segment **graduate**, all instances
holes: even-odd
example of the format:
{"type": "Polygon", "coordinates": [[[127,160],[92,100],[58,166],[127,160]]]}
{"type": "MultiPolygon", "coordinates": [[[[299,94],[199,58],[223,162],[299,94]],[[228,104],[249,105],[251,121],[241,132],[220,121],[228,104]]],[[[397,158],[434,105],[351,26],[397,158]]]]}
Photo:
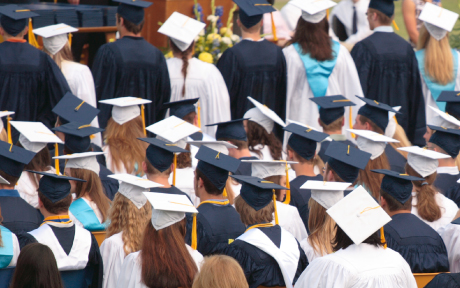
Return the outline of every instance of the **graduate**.
{"type": "Polygon", "coordinates": [[[379,200],[382,208],[393,219],[384,226],[384,233],[387,247],[399,253],[407,262],[411,268],[412,273],[424,273],[445,272],[449,272],[449,266],[446,247],[442,239],[436,231],[422,221],[417,217],[411,213],[412,203],[412,181],[423,181],[423,178],[410,176],[393,171],[380,169],[381,170],[372,170],[372,172],[384,175],[381,187],[379,200]]]}
{"type": "Polygon", "coordinates": [[[400,113],[397,117],[398,122],[404,129],[408,138],[413,145],[424,146],[425,142],[423,138],[425,131],[425,103],[423,97],[420,75],[416,58],[412,47],[407,41],[396,34],[391,26],[394,16],[394,2],[387,0],[370,0],[368,12],[369,27],[375,32],[355,45],[351,53],[356,66],[364,95],[369,99],[385,103],[391,106],[402,106],[400,113]]]}
{"type": "Polygon", "coordinates": [[[199,103],[197,104],[200,121],[199,126],[203,133],[210,135],[214,135],[217,127],[207,127],[205,124],[228,121],[231,120],[230,109],[230,97],[224,80],[220,72],[215,65],[204,62],[194,57],[195,38],[204,29],[205,24],[175,11],[157,31],[169,37],[169,43],[174,56],[166,61],[169,73],[171,85],[171,102],[176,101],[199,98],[199,103]]]}
{"type": "Polygon", "coordinates": [[[457,288],[459,284],[460,280],[460,273],[441,273],[437,275],[424,287],[429,288],[435,288],[439,287],[450,288],[457,288]]]}
{"type": "MultiPolygon", "coordinates": [[[[154,101],[146,108],[145,117],[147,123],[154,123],[163,119],[165,115],[161,108],[162,103],[170,101],[171,88],[166,61],[161,51],[146,41],[140,34],[144,24],[144,8],[149,7],[152,3],[144,1],[115,0],[120,3],[117,10],[117,26],[120,37],[117,41],[103,45],[99,49],[94,60],[92,69],[96,90],[97,101],[126,96],[128,95],[154,101]]],[[[111,114],[110,106],[100,105],[101,113],[99,117],[100,128],[106,128],[111,114]]]]}
{"type": "Polygon", "coordinates": [[[450,223],[444,226],[439,228],[437,231],[442,238],[446,247],[448,256],[449,266],[449,271],[452,273],[460,273],[460,237],[459,239],[460,232],[460,217],[450,223]]]}
{"type": "MultiPolygon", "coordinates": [[[[0,45],[0,90],[2,91],[0,95],[0,106],[2,110],[16,111],[12,119],[19,121],[38,121],[42,122],[49,128],[53,127],[56,119],[51,110],[70,89],[63,75],[54,61],[45,53],[33,47],[23,39],[28,30],[29,18],[38,16],[39,15],[16,5],[7,5],[1,7],[0,34],[4,40],[0,45]]],[[[13,130],[12,139],[16,142],[20,134],[13,130]]]]}
{"type": "Polygon", "coordinates": [[[429,106],[430,110],[432,110],[434,115],[431,119],[427,121],[427,125],[425,135],[424,133],[424,138],[428,144],[431,137],[434,133],[435,131],[433,130],[429,127],[430,125],[435,126],[444,127],[450,129],[459,129],[460,125],[460,120],[456,119],[455,117],[451,115],[447,112],[444,112],[438,109],[437,107],[429,106]]]}
{"type": "Polygon", "coordinates": [[[378,231],[387,223],[392,220],[387,214],[369,194],[365,189],[360,186],[326,211],[336,221],[337,232],[333,241],[334,253],[317,259],[310,264],[300,277],[295,287],[300,288],[313,287],[383,287],[416,288],[417,284],[408,264],[402,256],[391,249],[386,248],[385,239],[381,238],[378,231]]]}
{"type": "Polygon", "coordinates": [[[458,96],[457,98],[457,95],[460,91],[442,91],[437,100],[439,102],[446,102],[446,105],[445,112],[454,117],[458,120],[460,120],[460,100],[458,96]]]}
{"type": "Polygon", "coordinates": [[[74,223],[69,216],[69,207],[72,201],[71,188],[70,180],[75,181],[85,181],[80,179],[76,178],[43,172],[35,172],[42,175],[39,185],[39,207],[41,212],[45,218],[40,227],[27,233],[23,233],[19,238],[20,244],[22,248],[31,243],[37,242],[46,245],[52,250],[56,260],[59,271],[76,270],[85,270],[85,279],[88,287],[98,288],[102,287],[103,270],[103,265],[98,244],[94,236],[87,230],[74,223]]]}
{"type": "Polygon", "coordinates": [[[224,195],[225,186],[230,172],[234,173],[240,164],[240,161],[210,148],[205,146],[201,146],[196,156],[199,161],[195,173],[194,183],[196,196],[200,198],[200,203],[197,208],[199,213],[195,215],[187,215],[187,232],[184,241],[205,256],[216,254],[221,254],[228,247],[229,239],[235,239],[243,233],[245,228],[238,214],[233,206],[229,202],[224,195]]]}
{"type": "Polygon", "coordinates": [[[203,260],[203,256],[184,242],[185,231],[186,213],[199,213],[186,196],[161,193],[143,192],[153,207],[151,219],[146,226],[142,242],[142,250],[129,254],[125,259],[121,268],[121,272],[115,287],[120,288],[130,287],[131,288],[141,288],[154,287],[160,285],[167,287],[191,287],[195,276],[198,272],[203,260]]]}
{"type": "Polygon", "coordinates": [[[240,215],[242,221],[246,227],[246,231],[228,246],[223,253],[236,259],[243,269],[250,288],[262,286],[283,286],[292,288],[302,272],[308,265],[308,261],[303,250],[294,236],[276,224],[272,224],[274,212],[276,223],[278,222],[274,189],[287,189],[284,187],[256,177],[236,175],[231,176],[243,182],[240,195],[235,199],[235,207],[240,215]]]}
{"type": "MultiPolygon", "coordinates": [[[[2,244],[0,248],[0,269],[8,267],[12,267],[16,266],[16,265],[20,251],[20,248],[17,236],[13,233],[7,228],[2,225],[0,220],[0,237],[2,241],[2,244]]],[[[3,184],[11,184],[3,178],[0,178],[0,182],[3,184]]],[[[0,209],[0,219],[1,217],[1,211],[0,209]]]]}

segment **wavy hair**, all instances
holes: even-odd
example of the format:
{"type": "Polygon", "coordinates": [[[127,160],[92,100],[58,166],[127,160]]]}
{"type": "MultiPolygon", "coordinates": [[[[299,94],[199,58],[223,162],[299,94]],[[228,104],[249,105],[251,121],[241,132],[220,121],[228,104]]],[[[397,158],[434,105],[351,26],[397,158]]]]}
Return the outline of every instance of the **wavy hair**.
{"type": "Polygon", "coordinates": [[[195,279],[192,288],[207,288],[211,287],[226,288],[247,288],[249,287],[243,270],[239,264],[234,258],[224,255],[213,255],[215,256],[205,257],[204,262],[199,273],[195,279]]]}
{"type": "Polygon", "coordinates": [[[279,139],[275,136],[273,132],[269,133],[262,126],[255,122],[248,120],[247,123],[247,130],[248,146],[249,150],[256,153],[261,157],[262,153],[259,149],[254,148],[258,145],[268,146],[272,157],[275,160],[281,160],[282,156],[282,144],[279,139]]]}

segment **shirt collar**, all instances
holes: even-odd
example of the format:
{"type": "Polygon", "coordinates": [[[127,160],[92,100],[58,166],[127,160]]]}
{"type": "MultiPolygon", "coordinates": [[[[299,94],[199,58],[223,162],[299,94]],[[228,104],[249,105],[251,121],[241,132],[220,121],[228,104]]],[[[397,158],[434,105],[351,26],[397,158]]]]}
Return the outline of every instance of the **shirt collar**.
{"type": "Polygon", "coordinates": [[[20,196],[17,190],[11,189],[0,189],[0,197],[4,196],[7,197],[20,197],[20,196]]]}
{"type": "Polygon", "coordinates": [[[249,38],[245,38],[242,40],[246,40],[254,42],[260,42],[264,40],[264,38],[258,39],[260,40],[254,41],[253,39],[249,38]]]}
{"type": "Polygon", "coordinates": [[[341,134],[333,134],[328,136],[330,137],[330,138],[336,141],[345,141],[347,139],[345,135],[341,134]]]}
{"type": "Polygon", "coordinates": [[[373,32],[385,32],[390,33],[394,32],[393,28],[390,26],[381,26],[374,28],[373,32]]]}
{"type": "Polygon", "coordinates": [[[459,171],[457,166],[452,166],[454,167],[438,167],[437,169],[437,173],[446,174],[455,175],[459,174],[459,171]]]}

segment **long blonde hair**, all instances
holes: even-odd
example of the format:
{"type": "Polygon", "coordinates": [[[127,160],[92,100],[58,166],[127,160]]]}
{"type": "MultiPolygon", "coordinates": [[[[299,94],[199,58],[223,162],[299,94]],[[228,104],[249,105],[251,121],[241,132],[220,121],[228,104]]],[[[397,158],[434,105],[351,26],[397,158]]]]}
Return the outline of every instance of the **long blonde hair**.
{"type": "Polygon", "coordinates": [[[420,31],[419,38],[416,50],[425,49],[425,72],[434,82],[445,85],[452,81],[454,77],[454,66],[451,48],[449,41],[449,33],[439,41],[430,35],[425,26],[426,25],[422,25],[420,31]]]}
{"type": "Polygon", "coordinates": [[[123,248],[126,256],[130,253],[141,250],[143,235],[146,226],[151,217],[152,207],[148,201],[142,208],[138,209],[130,200],[120,193],[116,193],[111,207],[109,211],[109,216],[110,224],[107,229],[107,238],[115,234],[122,232],[122,239],[124,244],[123,248]]]}
{"type": "Polygon", "coordinates": [[[374,198],[378,199],[380,190],[381,183],[383,179],[384,174],[378,174],[371,172],[371,170],[378,169],[385,169],[390,170],[390,167],[388,159],[385,153],[383,153],[378,157],[369,161],[364,170],[361,169],[359,170],[358,183],[362,185],[371,193],[374,198]]]}
{"type": "Polygon", "coordinates": [[[237,261],[231,257],[224,255],[213,255],[215,256],[205,257],[200,271],[195,277],[192,288],[207,288],[211,287],[226,288],[247,288],[249,287],[243,270],[237,261]]]}
{"type": "Polygon", "coordinates": [[[335,236],[336,232],[336,222],[326,213],[326,209],[322,206],[316,201],[311,197],[308,204],[309,208],[309,212],[308,227],[311,232],[307,239],[309,243],[316,252],[322,256],[333,253],[332,240],[335,236]]]}
{"type": "Polygon", "coordinates": [[[407,152],[399,150],[397,150],[397,148],[408,147],[412,146],[403,128],[398,124],[396,124],[396,129],[394,134],[392,138],[393,138],[399,141],[400,142],[393,142],[389,143],[392,147],[407,159],[407,152]]]}
{"type": "Polygon", "coordinates": [[[53,59],[60,69],[62,69],[62,62],[65,61],[74,61],[72,53],[71,48],[68,42],[65,44],[63,48],[54,55],[49,52],[45,47],[43,47],[43,51],[46,53],[53,59]]]}

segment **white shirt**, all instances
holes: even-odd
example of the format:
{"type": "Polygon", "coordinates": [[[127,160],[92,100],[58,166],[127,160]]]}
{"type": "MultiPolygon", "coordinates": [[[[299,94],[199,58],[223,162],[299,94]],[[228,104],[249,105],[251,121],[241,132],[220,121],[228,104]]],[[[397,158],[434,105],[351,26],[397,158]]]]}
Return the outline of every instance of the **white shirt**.
{"type": "MultiPolygon", "coordinates": [[[[329,24],[331,28],[335,15],[345,27],[346,31],[349,36],[345,42],[346,43],[354,44],[362,40],[372,34],[372,32],[369,27],[369,23],[366,15],[370,0],[360,0],[353,4],[353,0],[345,0],[339,2],[332,10],[329,17],[329,24]],[[357,33],[353,34],[353,6],[356,10],[357,20],[357,33]]],[[[338,40],[334,34],[333,39],[338,40]]]]}
{"type": "Polygon", "coordinates": [[[418,217],[424,222],[430,226],[435,230],[437,230],[442,227],[448,224],[453,220],[457,213],[459,209],[456,203],[446,197],[442,194],[437,192],[435,196],[436,202],[441,209],[441,218],[433,222],[430,222],[423,219],[418,215],[418,211],[416,206],[417,204],[417,192],[412,192],[412,208],[411,212],[418,217]]]}
{"type": "MultiPolygon", "coordinates": [[[[188,168],[176,169],[176,180],[175,187],[187,194],[195,205],[196,206],[200,203],[199,198],[196,196],[194,186],[194,178],[195,176],[193,167],[186,167],[188,168]]],[[[173,173],[171,173],[168,181],[172,186],[173,180],[173,173]]]]}
{"type": "Polygon", "coordinates": [[[393,28],[390,26],[381,26],[374,28],[373,32],[383,32],[390,33],[394,32],[393,28]]]}
{"type": "Polygon", "coordinates": [[[103,266],[104,270],[103,277],[103,288],[107,288],[116,287],[117,282],[125,256],[124,247],[124,243],[122,239],[122,231],[104,240],[100,247],[100,250],[103,261],[103,266]]]}
{"type": "MultiPolygon", "coordinates": [[[[302,220],[296,207],[278,201],[276,202],[277,208],[278,219],[279,221],[279,225],[294,236],[299,242],[308,236],[305,226],[302,220]]],[[[275,224],[275,220],[273,220],[272,223],[275,224]]]]}
{"type": "Polygon", "coordinates": [[[445,226],[438,229],[437,231],[443,239],[447,251],[449,264],[449,269],[451,273],[460,273],[460,225],[450,223],[445,226]]]}

